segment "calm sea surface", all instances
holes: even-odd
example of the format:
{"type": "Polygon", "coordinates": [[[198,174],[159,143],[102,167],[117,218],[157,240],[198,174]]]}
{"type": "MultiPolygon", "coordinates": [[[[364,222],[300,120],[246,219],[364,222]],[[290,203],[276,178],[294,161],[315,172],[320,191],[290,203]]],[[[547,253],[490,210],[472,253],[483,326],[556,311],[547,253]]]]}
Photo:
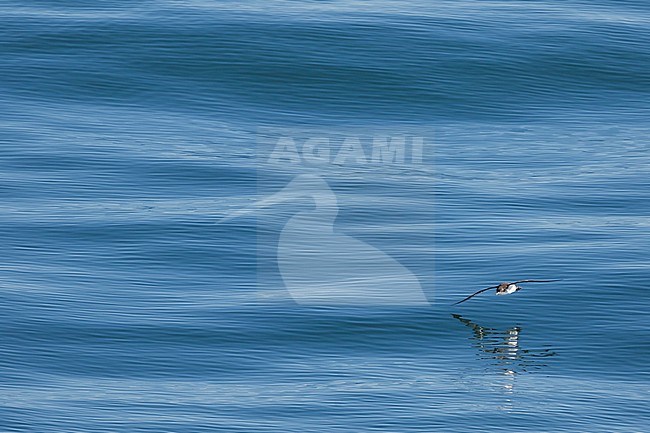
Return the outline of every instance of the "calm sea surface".
{"type": "Polygon", "coordinates": [[[517,432],[649,432],[650,416],[650,4],[645,1],[234,1],[6,1],[0,7],[0,172],[0,432],[455,432],[507,430],[517,432]],[[369,274],[394,285],[394,300],[407,300],[406,278],[417,278],[424,301],[411,306],[406,302],[300,302],[301,284],[283,284],[281,237],[307,213],[327,195],[292,182],[306,173],[327,183],[337,201],[338,213],[329,226],[340,238],[325,249],[325,230],[293,238],[288,253],[331,250],[352,240],[367,253],[354,255],[351,242],[340,260],[300,269],[336,275],[365,257],[391,257],[404,266],[395,281],[384,278],[387,267],[376,262],[351,268],[358,279],[355,289],[373,290],[369,274]],[[326,136],[338,147],[346,137],[359,137],[368,160],[373,136],[425,137],[422,158],[399,163],[327,160],[311,166],[302,161],[268,162],[276,137],[291,136],[301,146],[309,137],[326,136]],[[486,293],[458,306],[450,305],[482,287],[525,278],[563,280],[557,283],[530,284],[513,296],[496,297],[486,293]],[[291,184],[296,198],[216,223],[291,184]]]}

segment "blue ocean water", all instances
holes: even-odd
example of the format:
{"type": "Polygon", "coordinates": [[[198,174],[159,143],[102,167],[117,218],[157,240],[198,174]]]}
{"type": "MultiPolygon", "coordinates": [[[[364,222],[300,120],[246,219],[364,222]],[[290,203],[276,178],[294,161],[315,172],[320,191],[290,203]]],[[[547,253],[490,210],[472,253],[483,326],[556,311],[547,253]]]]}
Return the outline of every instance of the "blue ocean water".
{"type": "Polygon", "coordinates": [[[408,432],[523,431],[645,432],[650,424],[650,348],[648,282],[650,270],[650,4],[642,1],[278,1],[106,1],[6,1],[1,4],[0,231],[4,249],[0,265],[0,432],[408,432]],[[326,133],[336,136],[408,133],[428,138],[421,164],[328,164],[317,171],[336,194],[339,208],[335,228],[397,259],[418,278],[429,305],[304,305],[291,299],[273,262],[278,235],[297,210],[310,205],[285,203],[221,224],[218,219],[284,187],[306,168],[299,164],[268,164],[267,131],[301,136],[326,133]],[[496,283],[526,278],[561,279],[559,283],[526,285],[521,292],[503,298],[484,294],[458,306],[450,305],[474,291],[496,283]]]}

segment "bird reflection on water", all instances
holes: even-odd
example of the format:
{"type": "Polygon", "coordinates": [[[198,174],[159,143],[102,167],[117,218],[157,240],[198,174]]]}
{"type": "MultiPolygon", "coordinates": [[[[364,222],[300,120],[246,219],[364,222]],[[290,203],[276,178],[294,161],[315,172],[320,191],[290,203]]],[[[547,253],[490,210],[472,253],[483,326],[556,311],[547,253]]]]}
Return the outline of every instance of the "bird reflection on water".
{"type": "Polygon", "coordinates": [[[452,314],[452,316],[473,330],[473,336],[469,338],[473,340],[474,346],[479,349],[479,358],[482,359],[495,361],[495,365],[499,367],[504,373],[512,375],[533,370],[542,368],[547,366],[539,359],[554,356],[556,353],[550,349],[523,349],[520,345],[521,327],[515,326],[505,330],[500,330],[492,328],[481,326],[462,316],[457,314],[452,314]]]}
{"type": "Polygon", "coordinates": [[[478,359],[487,360],[499,369],[501,379],[499,386],[505,394],[503,404],[498,408],[512,413],[515,409],[514,400],[516,375],[522,373],[541,369],[546,366],[540,359],[557,355],[550,349],[523,349],[520,345],[520,340],[522,328],[517,326],[502,330],[481,326],[457,314],[452,314],[453,317],[472,329],[473,335],[470,339],[478,350],[478,359]]]}

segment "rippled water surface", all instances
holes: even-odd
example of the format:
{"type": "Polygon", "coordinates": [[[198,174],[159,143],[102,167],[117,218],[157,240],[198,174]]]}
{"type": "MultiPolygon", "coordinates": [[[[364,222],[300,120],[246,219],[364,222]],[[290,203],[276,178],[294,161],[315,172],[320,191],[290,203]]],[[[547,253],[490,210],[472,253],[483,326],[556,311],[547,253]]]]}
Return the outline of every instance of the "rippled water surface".
{"type": "Polygon", "coordinates": [[[649,328],[650,216],[650,7],[644,1],[377,1],[185,1],[112,1],[96,2],[5,1],[0,7],[0,104],[0,233],[4,248],[0,264],[0,430],[4,432],[406,432],[525,431],[644,432],[650,424],[649,328]],[[345,137],[361,137],[368,162],[328,160],[319,164],[268,161],[274,140],[284,135],[303,143],[306,137],[327,136],[340,145],[345,137]],[[369,160],[371,137],[401,134],[426,138],[422,156],[397,165],[369,160]],[[303,297],[301,277],[314,281],[340,275],[349,263],[355,286],[331,303],[303,297]],[[324,249],[326,229],[312,221],[301,235],[281,237],[314,208],[330,188],[338,211],[329,228],[340,237],[324,249]],[[302,182],[296,198],[216,223],[285,187],[305,173],[324,182],[315,193],[302,182]],[[525,278],[563,280],[557,283],[531,284],[510,297],[486,293],[458,306],[450,305],[482,287],[525,278]],[[296,269],[286,254],[332,251],[344,244],[343,253],[296,269]],[[374,255],[398,261],[416,280],[391,279],[391,261],[361,260],[374,255]],[[381,285],[388,302],[372,302],[381,285]]]}

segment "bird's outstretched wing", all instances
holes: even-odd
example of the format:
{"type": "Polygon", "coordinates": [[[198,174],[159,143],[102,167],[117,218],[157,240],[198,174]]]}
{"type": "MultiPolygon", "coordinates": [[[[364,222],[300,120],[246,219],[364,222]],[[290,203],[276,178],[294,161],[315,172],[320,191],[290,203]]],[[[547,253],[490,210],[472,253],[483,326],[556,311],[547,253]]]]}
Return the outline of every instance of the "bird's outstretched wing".
{"type": "Polygon", "coordinates": [[[488,290],[497,288],[499,286],[492,286],[480,290],[468,296],[462,300],[451,305],[457,305],[470,299],[475,296],[488,290]]]}
{"type": "Polygon", "coordinates": [[[562,281],[558,279],[554,280],[523,280],[517,281],[513,284],[525,283],[542,282],[553,282],[562,281]]]}

